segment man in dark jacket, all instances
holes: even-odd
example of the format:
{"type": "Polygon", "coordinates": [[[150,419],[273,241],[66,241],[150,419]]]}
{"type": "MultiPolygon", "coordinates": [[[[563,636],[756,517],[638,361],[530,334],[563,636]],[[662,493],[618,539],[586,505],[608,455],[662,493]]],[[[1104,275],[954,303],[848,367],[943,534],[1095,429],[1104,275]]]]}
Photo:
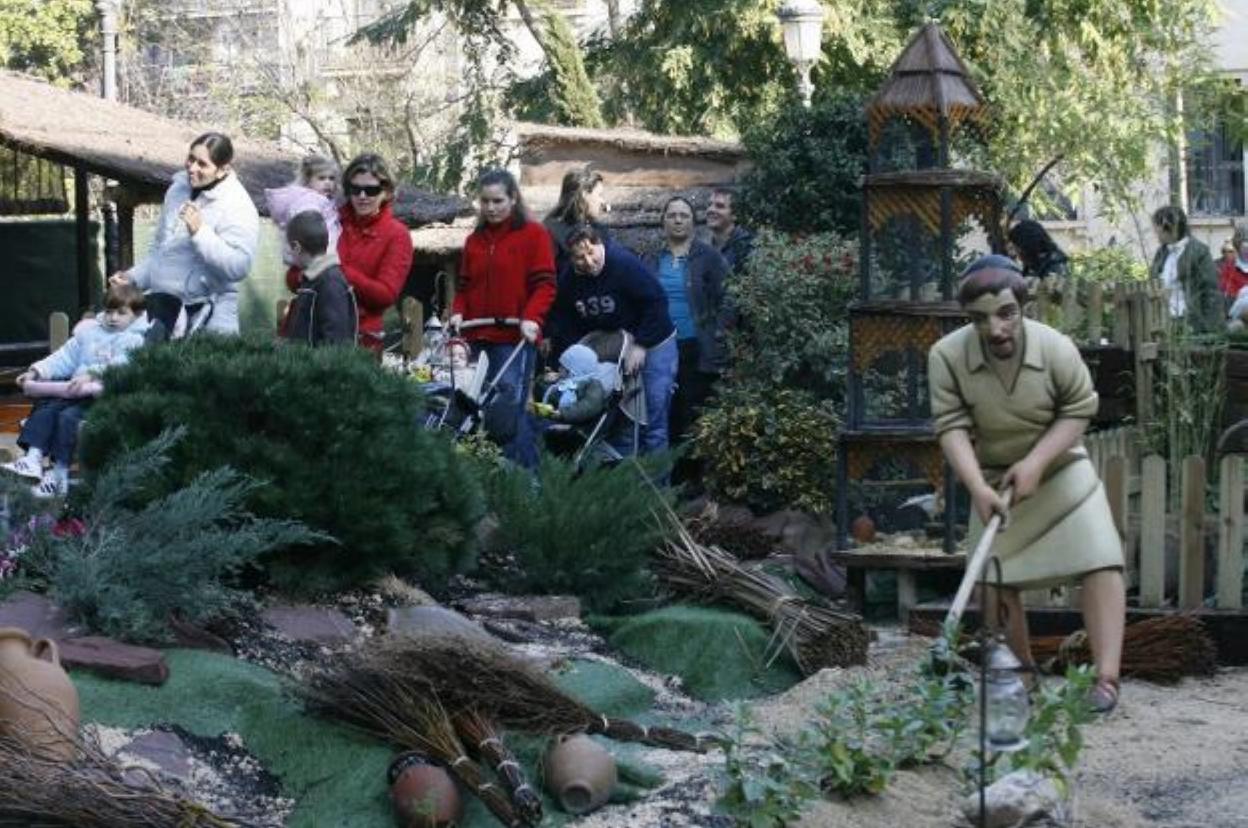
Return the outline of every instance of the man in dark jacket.
{"type": "Polygon", "coordinates": [[[641,373],[646,405],[647,425],[642,437],[642,447],[645,452],[661,451],[668,446],[668,417],[678,358],[674,325],[668,313],[666,298],[655,277],[636,256],[622,246],[604,243],[593,226],[583,226],[568,236],[569,264],[559,274],[555,302],[548,317],[549,330],[554,334],[556,351],[560,351],[593,331],[626,330],[633,336],[633,344],[625,355],[623,368],[626,374],[641,373]]]}
{"type": "Polygon", "coordinates": [[[1161,282],[1169,291],[1171,317],[1185,321],[1189,331],[1195,334],[1209,334],[1224,331],[1225,311],[1216,268],[1209,250],[1205,244],[1190,236],[1186,216],[1182,208],[1166,206],[1157,210],[1152,217],[1153,227],[1160,244],[1150,268],[1150,278],[1161,282]]]}
{"type": "Polygon", "coordinates": [[[354,294],[339,265],[336,253],[327,251],[329,236],[324,218],[318,211],[305,211],[294,216],[287,225],[287,240],[295,259],[295,266],[300,272],[299,284],[282,326],[281,335],[287,339],[312,345],[331,344],[354,344],[357,336],[358,312],[354,294]]]}
{"type": "Polygon", "coordinates": [[[706,225],[711,234],[711,245],[723,256],[733,274],[739,272],[753,251],[754,241],[753,234],[737,223],[734,208],[734,192],[725,188],[718,188],[712,191],[710,200],[705,212],[706,225]]]}

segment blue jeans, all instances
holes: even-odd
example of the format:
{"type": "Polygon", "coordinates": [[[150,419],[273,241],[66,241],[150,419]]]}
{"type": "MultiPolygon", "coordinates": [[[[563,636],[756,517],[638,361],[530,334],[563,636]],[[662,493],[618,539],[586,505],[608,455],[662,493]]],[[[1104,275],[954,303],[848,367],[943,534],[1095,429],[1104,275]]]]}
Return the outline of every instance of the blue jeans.
{"type": "Polygon", "coordinates": [[[46,398],[36,401],[21,430],[18,441],[19,445],[28,448],[35,448],[50,456],[55,463],[68,465],[72,463],[78,436],[79,426],[84,417],[91,400],[46,398]]]}
{"type": "MultiPolygon", "coordinates": [[[[539,465],[535,433],[526,409],[535,363],[535,349],[531,344],[525,344],[500,379],[495,395],[487,411],[483,413],[487,431],[499,437],[506,458],[525,468],[534,469],[539,465]]],[[[474,359],[483,352],[489,361],[485,388],[489,387],[515,349],[515,344],[477,342],[471,347],[474,359]]]]}
{"type": "Polygon", "coordinates": [[[648,350],[642,372],[642,378],[647,414],[647,424],[642,435],[642,453],[653,453],[668,449],[669,415],[679,361],[679,352],[676,338],[674,336],[648,350]]]}

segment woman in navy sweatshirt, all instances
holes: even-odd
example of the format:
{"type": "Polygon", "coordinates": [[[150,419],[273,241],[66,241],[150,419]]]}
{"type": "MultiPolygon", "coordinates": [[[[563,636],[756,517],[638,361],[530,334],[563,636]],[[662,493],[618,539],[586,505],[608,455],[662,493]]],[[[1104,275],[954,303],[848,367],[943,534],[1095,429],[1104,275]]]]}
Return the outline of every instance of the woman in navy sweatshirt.
{"type": "Polygon", "coordinates": [[[668,313],[666,297],[656,278],[636,256],[622,246],[606,243],[591,225],[576,229],[566,237],[570,263],[559,272],[556,298],[548,322],[554,336],[556,349],[560,351],[592,331],[625,330],[633,336],[633,344],[624,359],[624,372],[629,375],[640,372],[645,396],[648,423],[642,437],[642,450],[646,453],[665,450],[668,445],[668,417],[678,361],[675,327],[668,313]]]}

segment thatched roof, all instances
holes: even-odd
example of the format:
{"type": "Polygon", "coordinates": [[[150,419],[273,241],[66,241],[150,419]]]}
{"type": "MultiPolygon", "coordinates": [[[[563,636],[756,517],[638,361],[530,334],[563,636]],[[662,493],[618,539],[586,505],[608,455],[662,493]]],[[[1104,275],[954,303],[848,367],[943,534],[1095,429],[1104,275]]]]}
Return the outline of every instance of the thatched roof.
{"type": "MultiPolygon", "coordinates": [[[[0,144],[65,165],[84,167],[88,172],[122,182],[143,197],[159,199],[176,171],[182,168],[190,140],[210,127],[177,121],[88,94],[61,89],[43,81],[0,70],[0,144]]],[[[298,157],[270,142],[236,137],[234,167],[258,206],[263,209],[263,189],[288,184],[298,157]]],[[[396,201],[396,214],[409,224],[418,225],[438,220],[450,220],[467,206],[463,199],[404,189],[396,201]]]]}
{"type": "Polygon", "coordinates": [[[878,141],[884,125],[889,119],[898,116],[912,118],[937,133],[940,119],[946,120],[952,129],[965,121],[981,129],[987,125],[987,104],[948,37],[938,24],[933,22],[925,25],[914,35],[892,66],[889,78],[867,105],[871,145],[878,141]]]}
{"type": "Polygon", "coordinates": [[[529,150],[565,145],[579,147],[598,145],[617,149],[665,155],[694,155],[709,159],[739,160],[746,158],[746,151],[740,143],[695,136],[678,136],[660,135],[639,130],[619,128],[605,129],[574,128],[513,121],[511,128],[522,147],[529,150]]]}

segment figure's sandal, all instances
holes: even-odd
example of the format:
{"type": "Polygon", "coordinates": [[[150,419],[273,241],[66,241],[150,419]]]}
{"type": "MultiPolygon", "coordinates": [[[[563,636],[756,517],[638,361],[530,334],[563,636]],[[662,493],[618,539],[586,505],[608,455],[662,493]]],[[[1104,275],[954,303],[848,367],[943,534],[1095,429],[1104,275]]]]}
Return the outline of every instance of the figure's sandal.
{"type": "Polygon", "coordinates": [[[1120,683],[1118,678],[1100,677],[1089,691],[1086,697],[1087,702],[1095,713],[1103,715],[1110,713],[1117,706],[1120,693],[1120,683]]]}

